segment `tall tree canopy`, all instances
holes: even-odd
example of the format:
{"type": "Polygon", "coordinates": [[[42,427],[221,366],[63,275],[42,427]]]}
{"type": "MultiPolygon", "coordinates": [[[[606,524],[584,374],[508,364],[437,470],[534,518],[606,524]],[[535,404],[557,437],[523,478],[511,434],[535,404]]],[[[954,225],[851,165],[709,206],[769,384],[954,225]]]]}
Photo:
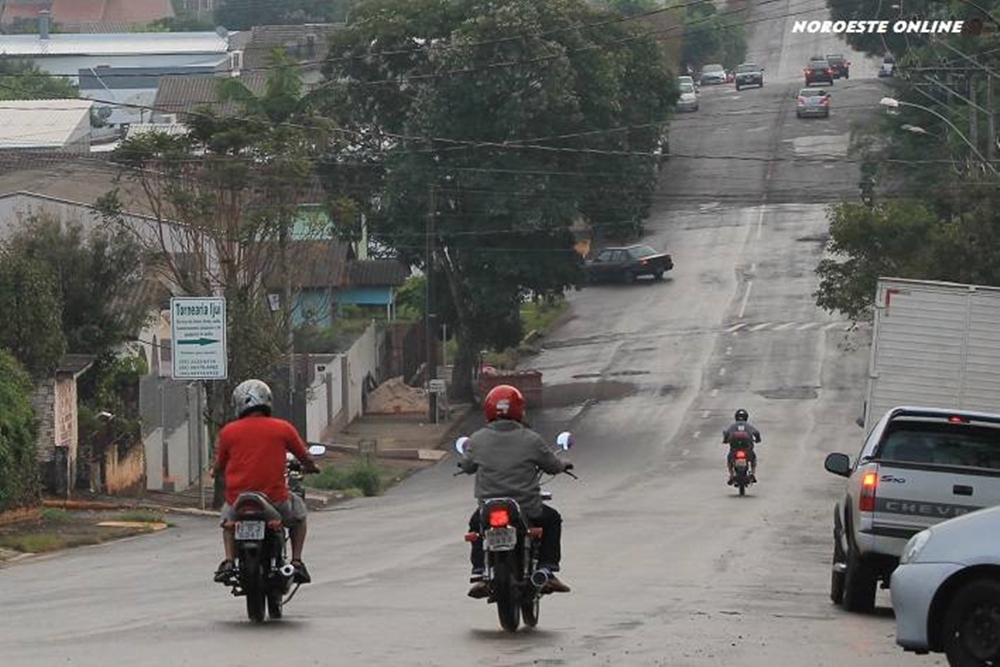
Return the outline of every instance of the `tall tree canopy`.
{"type": "Polygon", "coordinates": [[[78,91],[68,80],[50,75],[29,61],[25,61],[0,58],[0,100],[17,100],[74,98],[78,97],[78,91]]]}
{"type": "Polygon", "coordinates": [[[482,345],[508,345],[520,339],[518,304],[525,293],[558,294],[579,279],[579,258],[572,250],[571,224],[582,217],[602,233],[627,235],[640,230],[656,177],[653,155],[675,97],[673,76],[664,68],[657,43],[619,16],[596,10],[581,0],[554,0],[542,3],[529,0],[369,0],[354,8],[350,27],[336,34],[326,71],[331,113],[354,138],[353,148],[326,161],[329,187],[333,193],[352,192],[366,207],[376,238],[410,261],[427,266],[428,210],[433,211],[436,265],[449,299],[438,311],[449,318],[460,344],[451,385],[454,396],[471,394],[471,367],[482,345]]]}
{"type": "Polygon", "coordinates": [[[346,20],[353,0],[225,0],[215,11],[215,23],[234,30],[246,30],[256,26],[279,25],[293,25],[309,23],[342,22],[346,20]]]}

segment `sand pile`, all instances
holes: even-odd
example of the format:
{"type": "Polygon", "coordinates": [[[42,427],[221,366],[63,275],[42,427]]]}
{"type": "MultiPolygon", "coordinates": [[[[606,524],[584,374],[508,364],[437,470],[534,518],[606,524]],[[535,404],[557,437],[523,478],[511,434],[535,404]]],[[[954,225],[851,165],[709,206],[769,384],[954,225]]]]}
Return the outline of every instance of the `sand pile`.
{"type": "Polygon", "coordinates": [[[388,379],[368,395],[366,413],[371,414],[392,414],[425,413],[430,409],[427,394],[423,389],[411,387],[405,384],[402,377],[388,379]]]}

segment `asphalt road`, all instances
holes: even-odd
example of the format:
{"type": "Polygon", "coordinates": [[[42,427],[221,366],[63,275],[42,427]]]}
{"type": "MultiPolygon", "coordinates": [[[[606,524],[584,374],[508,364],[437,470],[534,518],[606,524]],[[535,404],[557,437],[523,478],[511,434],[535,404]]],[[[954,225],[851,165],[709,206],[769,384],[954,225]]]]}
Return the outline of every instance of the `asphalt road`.
{"type": "Polygon", "coordinates": [[[222,548],[214,521],[182,517],[172,530],[140,539],[74,551],[0,570],[4,616],[0,623],[0,661],[6,665],[371,665],[612,665],[877,666],[944,664],[942,659],[910,657],[895,648],[887,594],[880,594],[881,612],[872,617],[845,614],[828,601],[833,501],[841,485],[821,468],[827,451],[858,451],[861,433],[853,423],[861,407],[867,352],[865,334],[815,308],[811,296],[826,227],[823,202],[856,195],[857,168],[844,160],[851,122],[870,112],[881,93],[870,68],[854,55],[855,77],[835,87],[832,119],[796,121],[793,107],[801,66],[812,52],[846,49],[831,38],[791,34],[792,13],[821,1],[786,0],[767,3],[754,16],[782,16],[754,24],[751,56],[768,69],[765,88],[736,93],[729,86],[703,90],[702,111],[677,119],[672,135],[673,151],[649,226],[649,242],[673,253],[677,267],[664,282],[598,286],[571,295],[573,316],[531,364],[545,372],[547,407],[531,416],[548,437],[568,426],[578,435],[572,457],[581,479],[558,478],[550,485],[565,519],[563,578],[575,591],[545,600],[539,629],[510,636],[499,631],[494,608],[466,598],[467,549],[461,538],[472,505],[470,478],[453,478],[451,461],[421,473],[381,498],[360,500],[311,517],[307,557],[316,583],[302,589],[281,622],[254,627],[245,620],[242,602],[210,582],[222,548]],[[760,483],[741,499],[726,484],[721,433],[737,407],[747,407],[762,434],[760,483]]]}

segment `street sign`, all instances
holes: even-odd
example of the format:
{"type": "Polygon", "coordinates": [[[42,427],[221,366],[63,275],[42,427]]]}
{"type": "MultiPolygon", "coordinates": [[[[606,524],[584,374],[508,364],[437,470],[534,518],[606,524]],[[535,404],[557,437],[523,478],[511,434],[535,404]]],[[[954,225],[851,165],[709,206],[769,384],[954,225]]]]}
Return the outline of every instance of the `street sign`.
{"type": "Polygon", "coordinates": [[[443,379],[430,379],[428,385],[428,391],[431,393],[443,393],[446,389],[446,381],[443,379]]]}
{"type": "Polygon", "coordinates": [[[227,378],[226,304],[224,297],[172,297],[170,303],[172,370],[172,378],[182,380],[218,380],[227,378]]]}

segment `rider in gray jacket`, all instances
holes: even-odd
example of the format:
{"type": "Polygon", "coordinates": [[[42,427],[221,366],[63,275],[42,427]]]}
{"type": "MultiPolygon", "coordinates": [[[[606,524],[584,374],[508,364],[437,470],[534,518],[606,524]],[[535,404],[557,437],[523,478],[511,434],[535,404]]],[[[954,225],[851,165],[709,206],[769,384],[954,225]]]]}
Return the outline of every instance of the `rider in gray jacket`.
{"type": "Polygon", "coordinates": [[[747,410],[741,408],[736,411],[734,416],[735,420],[723,433],[723,443],[731,445],[727,458],[727,463],[730,486],[734,481],[734,447],[738,442],[746,447],[747,459],[750,465],[750,478],[756,482],[757,457],[755,452],[754,444],[761,442],[761,433],[748,421],[749,417],[747,410]]]}
{"type": "MultiPolygon", "coordinates": [[[[546,570],[551,574],[546,588],[554,592],[569,592],[569,588],[553,574],[559,570],[561,533],[561,516],[556,510],[542,502],[538,476],[539,470],[555,475],[571,469],[572,465],[558,459],[538,434],[523,424],[524,399],[520,391],[508,385],[499,385],[489,392],[484,402],[487,424],[470,437],[458,466],[465,472],[476,474],[475,495],[480,502],[488,498],[507,497],[515,499],[529,524],[543,528],[539,556],[539,570],[546,570]]],[[[472,541],[472,586],[469,597],[480,598],[489,594],[482,577],[485,567],[485,558],[481,541],[472,541]]],[[[470,532],[480,532],[480,512],[478,508],[470,519],[470,532]]]]}

